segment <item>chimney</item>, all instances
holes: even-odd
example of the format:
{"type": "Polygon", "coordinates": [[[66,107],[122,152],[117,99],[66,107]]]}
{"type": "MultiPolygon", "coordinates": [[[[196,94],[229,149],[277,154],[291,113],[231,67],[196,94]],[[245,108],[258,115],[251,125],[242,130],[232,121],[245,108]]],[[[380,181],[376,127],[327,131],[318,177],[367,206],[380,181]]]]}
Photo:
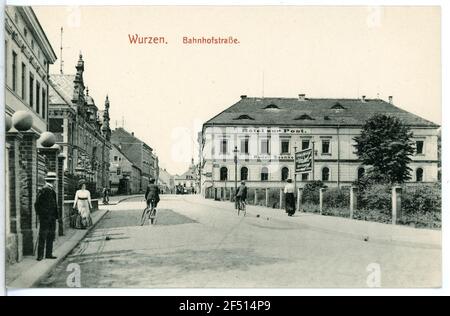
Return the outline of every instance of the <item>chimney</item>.
{"type": "Polygon", "coordinates": [[[362,102],[366,102],[366,96],[364,95],[362,95],[361,100],[362,102]]]}
{"type": "Polygon", "coordinates": [[[131,135],[134,136],[134,132],[132,132],[131,135]]]}
{"type": "Polygon", "coordinates": [[[242,99],[246,99],[247,97],[247,95],[241,95],[240,98],[242,99]]]}
{"type": "Polygon", "coordinates": [[[298,97],[299,101],[305,101],[306,99],[306,95],[304,94],[299,94],[298,97]]]}
{"type": "Polygon", "coordinates": [[[389,96],[388,99],[389,99],[389,103],[392,104],[393,104],[393,96],[389,96]]]}

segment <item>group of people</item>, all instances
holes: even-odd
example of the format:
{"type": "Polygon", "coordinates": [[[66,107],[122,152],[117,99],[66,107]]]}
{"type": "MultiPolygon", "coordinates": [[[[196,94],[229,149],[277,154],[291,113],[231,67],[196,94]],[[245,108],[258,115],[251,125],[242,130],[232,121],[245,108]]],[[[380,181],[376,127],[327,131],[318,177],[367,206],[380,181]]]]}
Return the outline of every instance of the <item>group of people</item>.
{"type": "MultiPolygon", "coordinates": [[[[295,212],[295,187],[291,179],[288,179],[286,185],[284,189],[285,197],[285,210],[288,216],[292,216],[295,212]]],[[[235,196],[237,204],[238,203],[242,202],[246,203],[247,195],[247,187],[244,180],[243,182],[242,180],[241,184],[237,190],[235,196]]]]}
{"type": "MultiPolygon", "coordinates": [[[[35,210],[39,220],[39,233],[37,247],[37,260],[40,261],[44,259],[57,259],[53,254],[53,244],[55,237],[56,223],[59,218],[57,198],[55,189],[56,173],[52,172],[48,172],[45,178],[45,183],[41,190],[38,192],[35,204],[35,210]]],[[[73,206],[74,213],[71,219],[71,224],[74,228],[85,229],[92,225],[91,213],[92,207],[91,196],[90,192],[86,188],[86,182],[82,179],[79,183],[79,190],[76,191],[73,206]]]]}

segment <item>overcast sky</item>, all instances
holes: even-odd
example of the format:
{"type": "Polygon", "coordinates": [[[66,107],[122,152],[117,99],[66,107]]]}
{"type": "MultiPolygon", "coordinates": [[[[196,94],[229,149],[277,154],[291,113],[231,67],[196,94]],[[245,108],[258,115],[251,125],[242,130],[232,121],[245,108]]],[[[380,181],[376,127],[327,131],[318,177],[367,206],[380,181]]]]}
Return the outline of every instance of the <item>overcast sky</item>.
{"type": "Polygon", "coordinates": [[[111,101],[111,128],[125,124],[125,128],[149,144],[159,156],[161,166],[173,174],[185,172],[192,156],[198,160],[197,134],[204,122],[239,100],[240,95],[275,97],[294,97],[303,92],[309,97],[336,97],[355,98],[361,95],[386,99],[392,94],[397,106],[440,124],[441,114],[440,13],[437,7],[370,8],[366,7],[137,7],[112,7],[33,7],[58,57],[57,63],[50,68],[52,73],[59,73],[60,28],[64,27],[63,40],[64,73],[74,73],[80,50],[85,61],[85,82],[98,107],[103,109],[106,93],[111,101]],[[183,36],[233,36],[239,39],[240,45],[204,45],[190,46],[181,44],[183,36]],[[130,45],[128,35],[137,33],[143,36],[164,36],[168,44],[158,45],[130,45]]]}

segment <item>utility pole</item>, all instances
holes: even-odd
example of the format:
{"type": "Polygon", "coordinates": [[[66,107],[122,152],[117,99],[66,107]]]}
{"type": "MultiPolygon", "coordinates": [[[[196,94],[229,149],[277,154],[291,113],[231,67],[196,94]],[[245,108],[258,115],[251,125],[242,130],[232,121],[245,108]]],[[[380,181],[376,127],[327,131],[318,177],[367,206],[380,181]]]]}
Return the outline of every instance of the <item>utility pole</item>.
{"type": "Polygon", "coordinates": [[[63,48],[63,27],[61,27],[60,32],[60,74],[63,74],[63,54],[62,56],[63,48]]]}
{"type": "MultiPolygon", "coordinates": [[[[236,196],[237,190],[237,162],[238,164],[237,156],[238,150],[236,145],[233,152],[234,152],[235,174],[235,190],[234,192],[236,196]]],[[[237,208],[237,201],[235,198],[235,208],[237,208]]]]}

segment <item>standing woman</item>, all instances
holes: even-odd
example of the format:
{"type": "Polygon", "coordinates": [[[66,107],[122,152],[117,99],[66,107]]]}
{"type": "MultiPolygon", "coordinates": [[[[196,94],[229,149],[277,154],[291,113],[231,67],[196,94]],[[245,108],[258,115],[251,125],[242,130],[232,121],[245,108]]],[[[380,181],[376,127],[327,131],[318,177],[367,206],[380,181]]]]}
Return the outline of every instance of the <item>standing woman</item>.
{"type": "Polygon", "coordinates": [[[292,216],[295,212],[295,199],[294,194],[295,188],[292,182],[292,179],[288,179],[284,190],[285,196],[285,206],[286,212],[288,216],[292,216]]]}
{"type": "Polygon", "coordinates": [[[86,184],[83,179],[80,183],[80,189],[76,191],[73,208],[78,210],[78,217],[76,223],[76,228],[80,228],[84,229],[92,225],[92,220],[90,214],[90,210],[92,209],[91,198],[90,192],[86,188],[86,184]]]}

